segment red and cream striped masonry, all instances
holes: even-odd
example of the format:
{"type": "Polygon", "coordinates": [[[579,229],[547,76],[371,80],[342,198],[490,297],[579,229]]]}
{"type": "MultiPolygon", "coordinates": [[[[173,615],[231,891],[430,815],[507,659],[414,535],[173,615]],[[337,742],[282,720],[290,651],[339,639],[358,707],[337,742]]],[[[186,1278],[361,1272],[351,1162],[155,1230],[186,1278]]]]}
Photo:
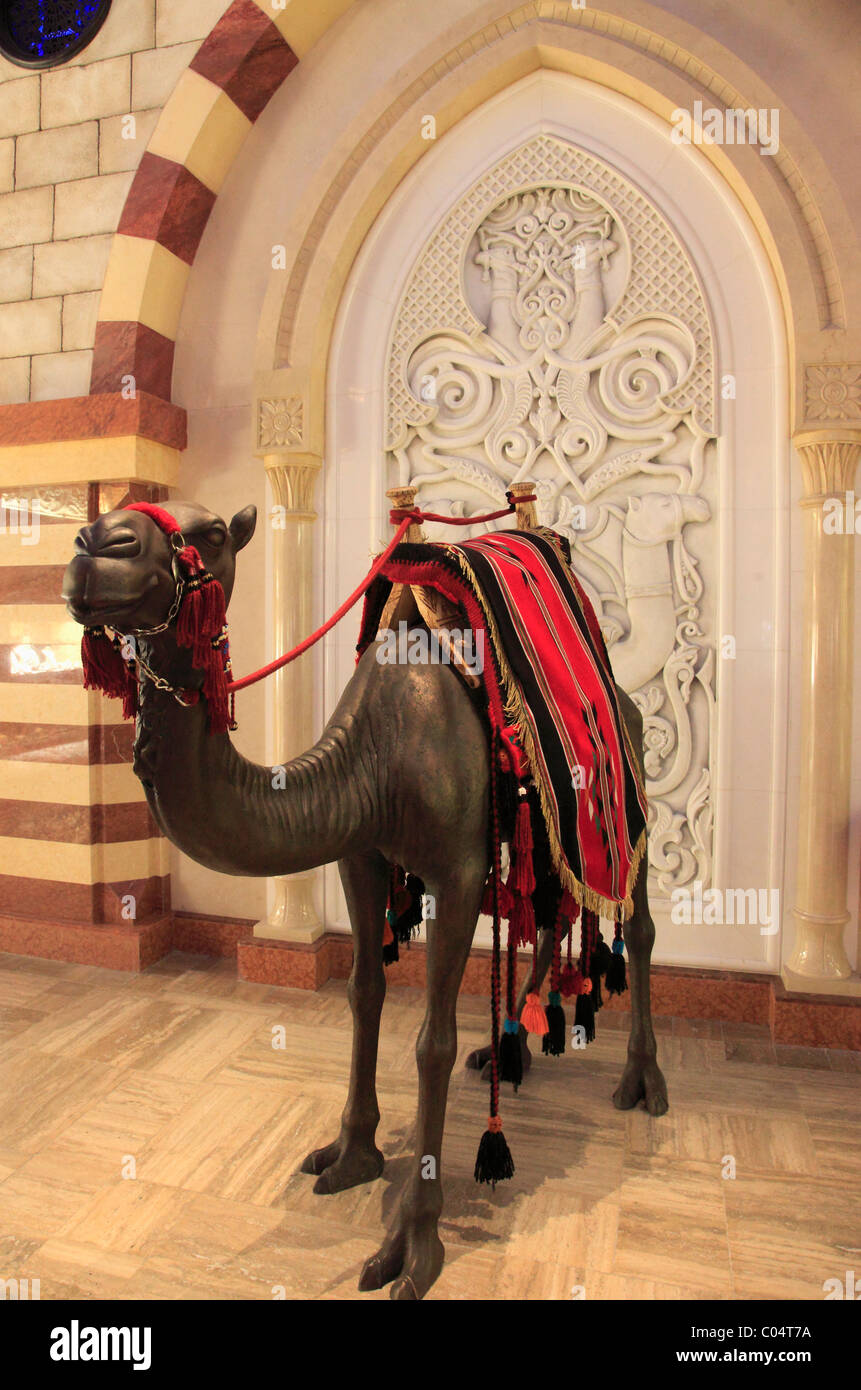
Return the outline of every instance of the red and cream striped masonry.
{"type": "Polygon", "coordinates": [[[338,0],[274,11],[265,0],[235,0],[201,46],[177,85],[138,169],[118,227],[101,303],[89,397],[0,407],[0,442],[9,470],[4,497],[41,503],[39,543],[21,548],[14,533],[0,536],[0,844],[5,851],[0,880],[0,949],[127,969],[141,969],[169,949],[172,939],[168,845],[158,834],[131,766],[133,727],[122,722],[117,704],[82,689],[78,660],[80,633],[65,612],[58,592],[74,535],[82,522],[131,500],[165,500],[186,441],[185,411],[170,403],[175,330],[188,273],[217,194],[240,145],[274,92],[299,60],[277,25],[293,26],[302,52],[346,4],[338,0]],[[121,395],[127,376],[135,377],[134,399],[121,395]],[[28,673],[22,654],[30,650],[35,669],[28,673]]]}
{"type": "Polygon", "coordinates": [[[62,576],[75,533],[83,521],[132,500],[162,500],[167,490],[142,483],[72,483],[11,489],[4,493],[4,529],[0,541],[0,693],[3,709],[0,725],[0,847],[0,949],[79,960],[136,969],[161,954],[160,942],[169,932],[170,897],[167,853],[130,766],[134,730],[114,704],[81,688],[80,630],[67,615],[60,599],[62,576]],[[8,524],[17,513],[19,525],[8,524]]]}
{"type": "MultiPolygon", "coordinates": [[[[190,268],[236,143],[240,142],[299,60],[279,29],[255,0],[235,0],[198,50],[172,99],[189,112],[189,126],[203,112],[209,124],[205,142],[211,146],[223,126],[226,160],[224,170],[198,140],[183,160],[154,152],[154,147],[181,149],[190,132],[173,129],[170,103],[164,114],[165,129],[158,128],[139,166],[119,222],[115,255],[122,249],[121,237],[153,242],[183,265],[190,268]],[[195,79],[203,79],[216,90],[214,94],[195,79]],[[213,105],[213,95],[220,100],[220,110],[213,105]]],[[[111,294],[103,295],[102,320],[97,324],[90,390],[94,394],[118,392],[124,376],[133,375],[139,390],[170,401],[175,337],[144,319],[103,319],[111,310],[111,294]]]]}

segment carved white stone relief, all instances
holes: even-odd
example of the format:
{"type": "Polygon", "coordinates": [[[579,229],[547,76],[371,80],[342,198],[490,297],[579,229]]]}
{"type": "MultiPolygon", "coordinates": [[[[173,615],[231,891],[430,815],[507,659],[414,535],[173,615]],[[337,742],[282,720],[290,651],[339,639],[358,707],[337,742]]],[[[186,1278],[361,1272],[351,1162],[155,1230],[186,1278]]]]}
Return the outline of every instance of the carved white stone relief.
{"type": "Polygon", "coordinates": [[[840,363],[833,364],[807,365],[804,370],[806,415],[808,419],[826,422],[861,420],[861,364],[840,363]]]}
{"type": "MultiPolygon", "coordinates": [[[[711,460],[714,419],[713,338],[705,299],[687,254],[665,219],[639,189],[597,158],[551,136],[538,136],[501,160],[448,212],[419,255],[395,316],[388,358],[387,441],[391,485],[417,485],[421,503],[456,516],[477,514],[502,501],[511,482],[537,480],[539,520],[569,538],[577,572],[597,609],[618,683],[632,695],[643,712],[651,819],[650,858],[658,892],[711,875],[710,753],[714,742],[714,600],[700,573],[701,559],[714,560],[717,495],[711,460]]],[[[437,525],[430,534],[454,538],[456,529],[437,525]]]]}
{"type": "Polygon", "coordinates": [[[285,399],[260,399],[258,406],[258,444],[260,448],[298,446],[303,440],[303,402],[298,396],[285,399]]]}

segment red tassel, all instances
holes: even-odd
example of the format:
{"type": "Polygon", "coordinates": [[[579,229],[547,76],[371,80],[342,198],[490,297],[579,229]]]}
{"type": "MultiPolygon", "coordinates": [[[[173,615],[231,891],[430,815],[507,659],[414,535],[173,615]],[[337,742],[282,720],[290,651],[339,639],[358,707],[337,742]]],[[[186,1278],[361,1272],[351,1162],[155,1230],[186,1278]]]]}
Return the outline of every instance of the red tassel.
{"type": "Polygon", "coordinates": [[[193,665],[204,671],[203,691],[208,707],[208,729],[211,734],[228,732],[235,724],[227,688],[227,666],[228,660],[226,640],[218,641],[227,626],[224,593],[221,584],[206,572],[195,548],[187,545],[179,554],[179,561],[193,569],[192,578],[187,584],[177,624],[177,640],[179,645],[190,648],[193,665]]]}
{"type": "Polygon", "coordinates": [[[493,878],[491,874],[486,882],[480,907],[480,914],[492,917],[495,909],[493,885],[493,878]]]}
{"type": "Polygon", "coordinates": [[[578,992],[578,985],[582,980],[582,976],[579,970],[568,963],[561,972],[559,988],[564,997],[568,998],[578,992]]]}
{"type": "Polygon", "coordinates": [[[103,629],[85,629],[82,641],[82,658],[84,687],[98,689],[107,695],[115,697],[123,693],[127,669],[125,663],[116,647],[107,637],[103,629]]]}
{"type": "Polygon", "coordinates": [[[106,636],[103,629],[85,629],[82,641],[83,688],[100,690],[109,698],[123,698],[123,718],[131,718],[137,713],[137,681],[133,669],[122,657],[117,647],[106,636]]]}
{"type": "Polygon", "coordinates": [[[202,581],[203,604],[202,609],[202,623],[205,631],[209,632],[213,637],[218,635],[226,624],[226,608],[224,592],[220,582],[213,577],[207,581],[202,581]]]}
{"type": "MultiPolygon", "coordinates": [[[[235,727],[233,699],[227,692],[230,669],[229,655],[226,637],[226,605],[222,585],[208,572],[196,547],[185,544],[177,553],[177,561],[184,574],[185,590],[177,621],[176,632],[178,645],[191,649],[191,661],[204,675],[202,692],[207,702],[208,729],[210,733],[224,733],[235,727]]],[[[141,511],[150,516],[169,537],[179,534],[180,528],[175,518],[156,504],[134,503],[126,509],[141,511]]],[[[187,699],[187,704],[196,703],[196,697],[187,699]]]]}
{"type": "Polygon", "coordinates": [[[514,900],[510,916],[510,939],[514,940],[514,946],[535,944],[536,938],[536,925],[533,906],[531,898],[518,896],[514,900]]]}
{"type": "Polygon", "coordinates": [[[517,852],[513,857],[512,865],[507,884],[515,896],[529,897],[534,891],[536,886],[532,856],[530,852],[517,852]]]}
{"type": "Polygon", "coordinates": [[[567,964],[561,974],[560,983],[560,991],[566,997],[573,995],[587,995],[591,993],[593,987],[591,978],[584,976],[579,968],[575,969],[567,964]]]}
{"type": "MultiPolygon", "coordinates": [[[[500,917],[504,919],[509,918],[513,907],[513,896],[506,882],[500,882],[499,889],[499,899],[500,917]]],[[[493,879],[492,872],[486,883],[480,909],[481,914],[492,917],[494,912],[493,879]]]]}
{"type": "Polygon", "coordinates": [[[501,882],[499,891],[500,901],[500,914],[501,918],[506,919],[510,918],[514,905],[514,898],[511,891],[506,882],[501,882]]]}
{"type": "Polygon", "coordinates": [[[576,921],[580,912],[580,907],[571,893],[565,888],[562,895],[559,911],[563,918],[572,923],[576,921]]]}
{"type": "Polygon", "coordinates": [[[519,799],[513,843],[513,847],[517,852],[531,855],[534,847],[533,841],[530,810],[528,797],[524,795],[519,799]]]}
{"type": "Polygon", "coordinates": [[[205,667],[208,657],[208,649],[212,639],[218,637],[226,622],[226,614],[223,589],[219,582],[212,578],[200,580],[193,578],[187,585],[177,624],[177,641],[179,645],[192,648],[192,660],[197,667],[205,667]]]}
{"type": "Polygon", "coordinates": [[[205,572],[203,563],[199,553],[194,545],[186,545],[183,549],[178,552],[178,560],[190,574],[200,574],[205,572]]]}
{"type": "Polygon", "coordinates": [[[539,995],[535,993],[528,993],[520,1019],[521,1024],[527,1032],[542,1036],[548,1032],[549,1028],[544,1008],[541,1004],[539,995]]]}

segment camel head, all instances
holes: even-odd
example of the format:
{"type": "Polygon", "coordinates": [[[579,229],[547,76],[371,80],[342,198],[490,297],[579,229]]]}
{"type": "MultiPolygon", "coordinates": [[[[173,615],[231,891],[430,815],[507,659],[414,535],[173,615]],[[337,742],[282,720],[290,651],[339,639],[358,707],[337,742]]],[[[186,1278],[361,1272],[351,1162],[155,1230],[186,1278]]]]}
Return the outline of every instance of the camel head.
{"type": "MultiPolygon", "coordinates": [[[[71,616],[82,625],[108,627],[125,635],[157,627],[167,619],[176,592],[175,547],[164,530],[146,513],[121,508],[98,517],[79,531],[74,543],[75,553],[64,574],[62,594],[71,616]]],[[[177,501],[164,504],[179,525],[185,544],[196,548],[205,567],[220,583],[228,604],[234,583],[236,553],[250,541],[256,525],[256,508],[251,504],[236,514],[228,525],[217,515],[196,503],[177,501]]]]}
{"type": "Polygon", "coordinates": [[[629,500],[624,529],[626,533],[642,544],[651,545],[663,543],[674,539],[681,535],[684,525],[691,522],[702,523],[710,519],[711,511],[707,500],[699,496],[674,493],[650,492],[640,496],[632,495],[629,500]]]}

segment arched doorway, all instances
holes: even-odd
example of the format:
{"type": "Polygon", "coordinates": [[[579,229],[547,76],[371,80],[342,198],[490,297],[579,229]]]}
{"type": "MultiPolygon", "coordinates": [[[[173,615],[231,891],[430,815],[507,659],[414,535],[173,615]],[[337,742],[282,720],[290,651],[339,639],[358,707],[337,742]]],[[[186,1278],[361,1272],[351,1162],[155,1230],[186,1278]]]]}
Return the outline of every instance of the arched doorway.
{"type": "MultiPolygon", "coordinates": [[[[771,271],[745,213],[704,159],[671,143],[669,128],[629,100],[580,79],[541,71],[504,90],[440,140],[391,198],[365,240],[341,299],[329,365],[326,430],[327,610],[352,583],[386,534],[384,488],[411,480],[437,511],[480,512],[521,475],[539,478],[542,520],[567,532],[601,618],[619,680],[634,693],[645,714],[652,805],[653,898],[660,920],[660,957],[691,965],[777,968],[779,924],[711,926],[670,920],[673,892],[715,888],[782,892],[785,778],[786,624],[788,415],[784,331],[771,271]]],[[[351,632],[326,649],[325,701],[330,709],[350,672],[351,632]]],[[[327,920],[332,924],[337,881],[327,878],[327,920]]]]}

